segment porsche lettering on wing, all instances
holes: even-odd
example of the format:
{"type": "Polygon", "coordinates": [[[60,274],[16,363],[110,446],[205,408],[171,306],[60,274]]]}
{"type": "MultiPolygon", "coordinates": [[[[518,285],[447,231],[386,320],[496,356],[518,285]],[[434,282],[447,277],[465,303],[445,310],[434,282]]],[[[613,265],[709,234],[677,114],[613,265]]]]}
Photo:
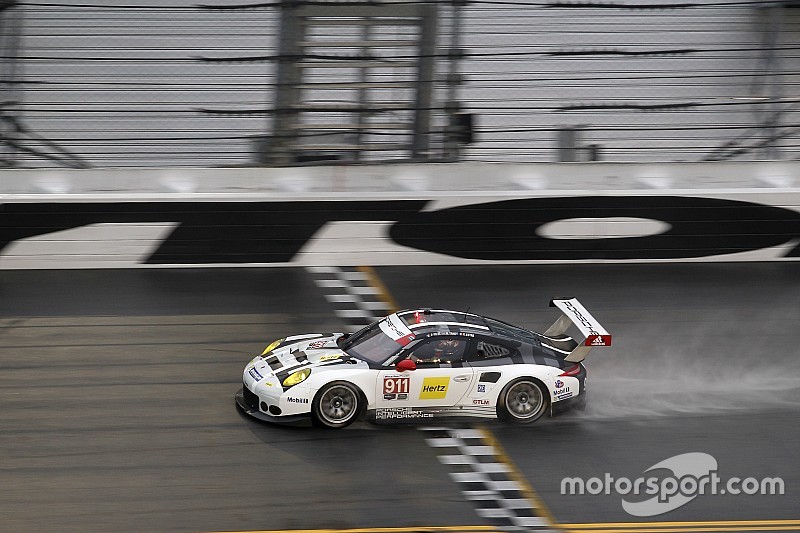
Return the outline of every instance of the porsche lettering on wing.
{"type": "Polygon", "coordinates": [[[567,303],[566,306],[575,316],[578,321],[588,329],[592,335],[598,335],[598,332],[594,330],[594,325],[591,321],[584,317],[582,313],[571,303],[567,303]]]}
{"type": "Polygon", "coordinates": [[[559,298],[550,302],[562,312],[559,318],[542,333],[469,312],[434,309],[415,309],[396,312],[353,334],[304,334],[287,337],[250,361],[242,374],[242,388],[236,395],[236,404],[248,415],[265,421],[291,423],[309,421],[322,427],[342,428],[363,417],[371,421],[427,420],[433,418],[466,416],[501,419],[517,423],[530,423],[546,415],[554,415],[564,410],[585,405],[586,370],[582,362],[594,344],[589,336],[598,332],[606,346],[611,346],[611,337],[575,298],[559,298]],[[572,339],[565,331],[573,324],[581,336],[572,339]]]}

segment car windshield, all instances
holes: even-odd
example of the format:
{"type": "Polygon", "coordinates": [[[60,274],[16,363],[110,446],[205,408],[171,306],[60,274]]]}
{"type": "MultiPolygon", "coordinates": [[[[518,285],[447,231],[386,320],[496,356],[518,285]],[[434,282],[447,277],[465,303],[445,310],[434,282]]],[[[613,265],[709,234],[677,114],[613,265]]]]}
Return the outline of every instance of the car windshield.
{"type": "Polygon", "coordinates": [[[341,347],[345,352],[356,357],[375,363],[382,363],[401,350],[402,345],[387,335],[381,327],[381,322],[376,322],[354,334],[345,341],[341,347]]]}

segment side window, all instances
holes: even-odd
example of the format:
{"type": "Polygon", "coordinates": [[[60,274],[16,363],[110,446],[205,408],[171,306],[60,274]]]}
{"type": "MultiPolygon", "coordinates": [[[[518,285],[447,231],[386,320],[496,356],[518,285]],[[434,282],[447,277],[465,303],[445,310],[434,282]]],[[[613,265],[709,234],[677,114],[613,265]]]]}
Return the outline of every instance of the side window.
{"type": "Polygon", "coordinates": [[[476,346],[476,351],[469,359],[478,361],[506,357],[512,354],[512,350],[499,344],[483,341],[479,341],[476,346]]]}
{"type": "Polygon", "coordinates": [[[468,344],[469,340],[450,337],[441,337],[428,340],[415,347],[409,356],[418,364],[431,364],[450,363],[462,360],[468,344]]]}

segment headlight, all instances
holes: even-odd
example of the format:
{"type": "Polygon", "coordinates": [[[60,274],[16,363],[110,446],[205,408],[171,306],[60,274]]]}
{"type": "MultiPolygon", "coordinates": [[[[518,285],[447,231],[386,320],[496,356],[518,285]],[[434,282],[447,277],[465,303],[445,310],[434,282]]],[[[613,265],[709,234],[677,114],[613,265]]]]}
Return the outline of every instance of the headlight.
{"type": "Polygon", "coordinates": [[[267,346],[264,350],[261,355],[264,355],[270,352],[276,348],[282,343],[284,339],[282,338],[273,342],[267,346]]]}
{"type": "Polygon", "coordinates": [[[290,387],[298,384],[305,380],[311,374],[311,369],[306,368],[295,372],[290,375],[284,380],[282,384],[287,387],[290,387]]]}

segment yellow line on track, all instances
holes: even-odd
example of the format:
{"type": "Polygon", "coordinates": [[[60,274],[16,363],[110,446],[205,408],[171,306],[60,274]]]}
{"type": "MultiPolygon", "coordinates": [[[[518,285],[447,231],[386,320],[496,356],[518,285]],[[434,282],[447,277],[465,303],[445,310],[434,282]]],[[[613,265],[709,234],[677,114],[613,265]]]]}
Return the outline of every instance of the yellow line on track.
{"type": "Polygon", "coordinates": [[[545,520],[550,528],[555,529],[562,529],[544,502],[539,496],[525,477],[514,463],[491,431],[484,427],[478,427],[485,441],[493,447],[496,457],[509,468],[509,476],[521,486],[522,492],[526,498],[538,512],[541,518],[545,520]]]}
{"type": "Polygon", "coordinates": [[[389,309],[391,313],[398,311],[400,309],[397,303],[392,296],[388,289],[378,275],[374,268],[370,266],[360,266],[356,268],[366,275],[370,284],[379,292],[379,296],[389,309]]]}
{"type": "Polygon", "coordinates": [[[418,527],[369,527],[350,529],[274,529],[254,531],[234,531],[216,532],[219,533],[468,533],[472,532],[485,533],[501,533],[498,529],[490,526],[431,526],[429,527],[422,526],[418,527]]]}

